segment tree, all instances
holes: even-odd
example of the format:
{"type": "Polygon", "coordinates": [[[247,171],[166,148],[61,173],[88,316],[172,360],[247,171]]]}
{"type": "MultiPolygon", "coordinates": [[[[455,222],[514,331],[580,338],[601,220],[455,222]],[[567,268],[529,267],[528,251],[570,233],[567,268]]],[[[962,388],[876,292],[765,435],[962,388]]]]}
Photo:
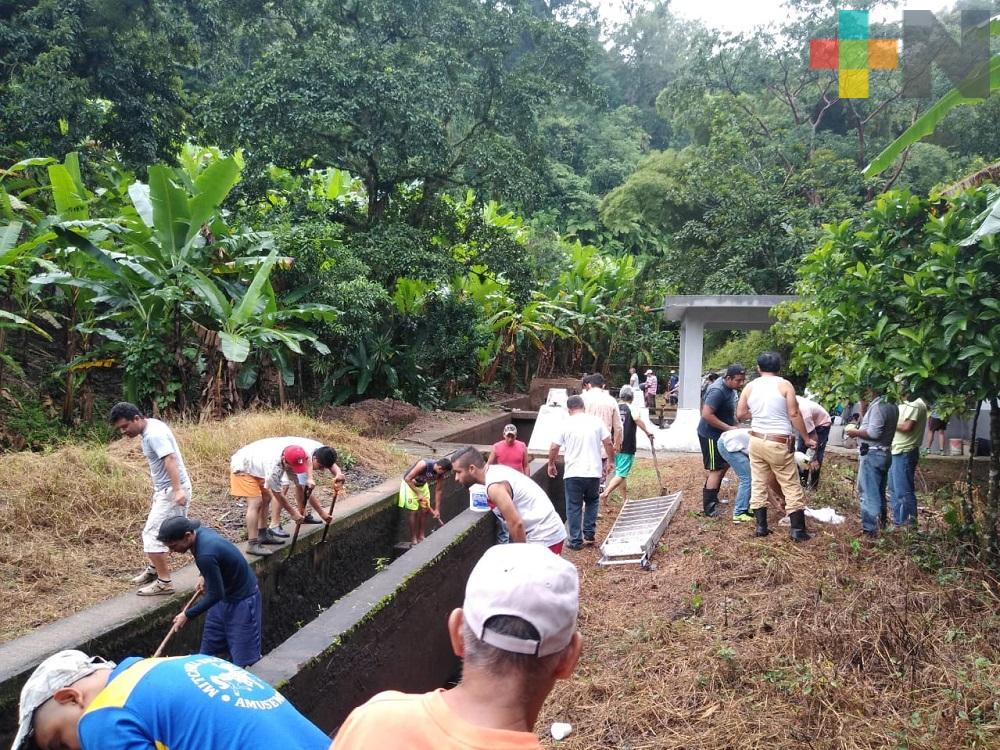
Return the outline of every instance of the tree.
{"type": "Polygon", "coordinates": [[[782,330],[794,349],[793,365],[808,369],[814,390],[843,398],[858,398],[863,383],[896,397],[904,387],[930,400],[959,396],[974,405],[984,400],[990,402],[992,447],[987,507],[983,518],[975,519],[970,503],[966,503],[963,534],[972,547],[978,547],[980,529],[987,559],[1000,566],[1000,325],[1000,219],[1000,191],[991,185],[943,199],[925,199],[900,191],[881,195],[857,223],[849,220],[825,227],[825,237],[800,268],[799,301],[783,312],[782,330]]]}
{"type": "Polygon", "coordinates": [[[410,223],[418,227],[426,220],[440,191],[459,185],[482,187],[491,195],[517,199],[534,185],[533,169],[541,152],[538,120],[558,95],[585,89],[591,48],[587,29],[540,17],[523,5],[450,0],[419,2],[329,0],[305,23],[274,39],[251,69],[234,73],[208,98],[201,112],[209,139],[233,146],[253,142],[253,164],[337,166],[361,178],[368,198],[367,224],[380,222],[399,187],[419,182],[422,198],[414,207],[410,223]]]}

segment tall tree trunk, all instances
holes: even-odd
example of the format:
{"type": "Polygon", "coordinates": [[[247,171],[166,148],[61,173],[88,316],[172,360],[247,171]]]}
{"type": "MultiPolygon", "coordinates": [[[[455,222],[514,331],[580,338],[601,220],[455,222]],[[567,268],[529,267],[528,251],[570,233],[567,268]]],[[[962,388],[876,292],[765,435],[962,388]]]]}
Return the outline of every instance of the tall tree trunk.
{"type": "Polygon", "coordinates": [[[275,368],[277,373],[277,377],[279,400],[280,409],[285,409],[287,405],[286,391],[283,373],[280,367],[276,362],[272,361],[272,364],[275,368]]]}
{"type": "MultiPolygon", "coordinates": [[[[966,472],[966,485],[962,500],[962,527],[960,533],[960,539],[969,547],[969,551],[974,555],[978,552],[980,544],[979,536],[977,531],[973,500],[974,495],[973,474],[975,452],[973,448],[970,453],[967,463],[966,472]]],[[[972,426],[972,435],[974,442],[981,411],[982,400],[977,399],[972,426]]]]}
{"type": "MultiPolygon", "coordinates": [[[[64,359],[67,366],[71,363],[76,355],[76,334],[75,327],[77,323],[77,291],[73,290],[67,299],[66,306],[66,312],[67,322],[64,329],[64,359]]],[[[62,408],[62,420],[64,424],[71,425],[73,421],[75,390],[75,374],[69,370],[64,377],[64,398],[62,408]]]]}
{"type": "MultiPolygon", "coordinates": [[[[989,555],[991,565],[1000,566],[1000,398],[994,395],[989,398],[990,410],[990,430],[991,446],[989,468],[989,478],[987,504],[988,511],[989,555]]],[[[972,438],[973,447],[975,442],[975,434],[972,438]]]]}

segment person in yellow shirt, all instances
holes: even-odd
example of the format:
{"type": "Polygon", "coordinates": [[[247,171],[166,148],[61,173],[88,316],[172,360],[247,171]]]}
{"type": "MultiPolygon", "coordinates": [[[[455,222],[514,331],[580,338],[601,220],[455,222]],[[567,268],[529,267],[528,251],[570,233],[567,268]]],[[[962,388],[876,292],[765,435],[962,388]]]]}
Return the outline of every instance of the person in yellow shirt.
{"type": "Polygon", "coordinates": [[[338,732],[331,747],[337,750],[370,750],[381,747],[396,750],[540,750],[542,746],[533,731],[537,717],[556,680],[571,677],[583,646],[577,627],[579,586],[577,570],[571,563],[538,544],[513,543],[491,547],[475,566],[468,580],[463,607],[450,613],[447,626],[454,653],[463,660],[462,680],[455,688],[414,695],[391,691],[380,693],[351,713],[338,732]]]}

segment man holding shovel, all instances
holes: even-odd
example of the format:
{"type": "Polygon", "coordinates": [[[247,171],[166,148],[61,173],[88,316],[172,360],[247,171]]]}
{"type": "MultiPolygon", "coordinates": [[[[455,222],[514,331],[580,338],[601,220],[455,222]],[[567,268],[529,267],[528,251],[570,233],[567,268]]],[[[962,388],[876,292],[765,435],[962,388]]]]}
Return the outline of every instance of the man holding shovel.
{"type": "Polygon", "coordinates": [[[622,490],[622,498],[623,502],[627,501],[627,486],[626,481],[633,466],[636,450],[636,439],[637,429],[641,428],[650,441],[653,448],[654,438],[650,430],[642,419],[639,409],[633,404],[634,390],[628,385],[620,387],[618,408],[623,426],[621,446],[615,457],[615,469],[613,477],[599,497],[600,502],[606,501],[613,491],[620,486],[622,490]]]}
{"type": "Polygon", "coordinates": [[[262,634],[261,597],[254,572],[238,548],[212,529],[202,528],[200,522],[183,517],[174,517],[164,522],[157,537],[173,552],[180,554],[191,552],[202,577],[197,586],[205,592],[198,602],[188,607],[174,618],[174,627],[178,630],[184,627],[189,620],[207,612],[199,653],[210,655],[228,654],[231,661],[241,667],[247,667],[260,659],[262,634]]]}
{"type": "MultiPolygon", "coordinates": [[[[346,477],[338,462],[338,454],[335,448],[321,444],[319,441],[298,437],[279,438],[288,445],[294,444],[302,447],[311,458],[311,462],[306,472],[297,474],[299,485],[307,491],[306,498],[309,506],[319,514],[320,518],[316,518],[311,511],[301,508],[305,514],[302,523],[307,524],[330,523],[329,515],[332,511],[332,505],[325,516],[322,512],[318,497],[312,491],[316,485],[318,475],[327,472],[332,476],[334,496],[338,494],[343,487],[346,477]]],[[[273,537],[286,538],[290,535],[282,528],[281,521],[282,506],[277,502],[270,505],[271,522],[268,534],[273,537]]],[[[287,474],[282,477],[282,489],[290,484],[287,474]]]]}

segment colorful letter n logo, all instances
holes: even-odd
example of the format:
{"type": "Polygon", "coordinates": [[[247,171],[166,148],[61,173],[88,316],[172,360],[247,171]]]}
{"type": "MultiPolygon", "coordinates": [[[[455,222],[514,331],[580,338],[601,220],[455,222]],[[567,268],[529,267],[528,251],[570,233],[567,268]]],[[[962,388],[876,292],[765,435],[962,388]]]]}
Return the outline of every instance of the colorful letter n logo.
{"type": "Polygon", "coordinates": [[[869,70],[892,70],[898,67],[898,39],[869,39],[869,12],[861,10],[839,10],[838,39],[810,39],[810,69],[837,69],[839,76],[839,98],[865,99],[869,97],[869,70]]]}

